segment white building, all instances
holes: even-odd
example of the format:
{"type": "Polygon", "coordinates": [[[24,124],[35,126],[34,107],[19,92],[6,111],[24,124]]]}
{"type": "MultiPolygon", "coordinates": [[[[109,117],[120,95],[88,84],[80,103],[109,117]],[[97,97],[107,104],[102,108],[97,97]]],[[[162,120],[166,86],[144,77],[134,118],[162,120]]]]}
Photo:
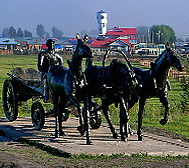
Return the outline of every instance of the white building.
{"type": "Polygon", "coordinates": [[[107,14],[105,11],[101,10],[97,12],[97,22],[99,25],[99,36],[104,36],[106,34],[107,30],[107,25],[108,21],[107,14]]]}

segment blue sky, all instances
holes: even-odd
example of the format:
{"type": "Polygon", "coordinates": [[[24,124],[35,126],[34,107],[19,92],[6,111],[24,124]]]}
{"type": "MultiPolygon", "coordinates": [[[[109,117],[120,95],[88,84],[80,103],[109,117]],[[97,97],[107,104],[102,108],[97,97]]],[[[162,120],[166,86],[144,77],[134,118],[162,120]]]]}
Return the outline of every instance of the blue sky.
{"type": "Polygon", "coordinates": [[[163,24],[168,25],[174,29],[177,36],[184,35],[189,35],[189,16],[188,12],[189,8],[189,0],[0,0],[0,14],[1,18],[0,27],[1,32],[3,28],[13,26],[17,30],[19,26],[24,30],[26,29],[32,32],[34,37],[36,34],[36,28],[37,24],[43,24],[46,31],[52,34],[52,27],[55,26],[63,31],[64,36],[74,36],[78,32],[85,30],[91,31],[93,29],[98,29],[98,26],[96,18],[96,12],[102,9],[107,12],[108,16],[108,28],[111,28],[115,26],[130,27],[135,27],[140,25],[149,27],[155,24],[159,25],[163,24]]]}

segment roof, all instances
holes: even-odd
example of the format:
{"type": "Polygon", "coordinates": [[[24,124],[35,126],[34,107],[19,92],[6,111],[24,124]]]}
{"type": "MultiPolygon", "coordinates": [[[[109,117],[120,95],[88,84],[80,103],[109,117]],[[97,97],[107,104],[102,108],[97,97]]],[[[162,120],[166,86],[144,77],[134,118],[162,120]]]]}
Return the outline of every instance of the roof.
{"type": "Polygon", "coordinates": [[[68,39],[68,40],[61,43],[61,45],[62,45],[66,47],[75,47],[73,46],[77,45],[77,41],[71,40],[73,39],[68,39]]]}
{"type": "Polygon", "coordinates": [[[126,46],[130,44],[130,40],[128,39],[110,39],[103,38],[99,39],[95,39],[93,43],[92,43],[89,45],[93,48],[108,48],[110,46],[117,45],[115,46],[119,45],[126,46]]]}
{"type": "Polygon", "coordinates": [[[93,48],[108,48],[108,45],[112,42],[116,40],[117,39],[95,39],[94,42],[93,42],[89,45],[93,48]]]}
{"type": "Polygon", "coordinates": [[[102,10],[101,10],[96,13],[108,13],[102,10]]]}
{"type": "Polygon", "coordinates": [[[129,39],[118,39],[116,40],[110,44],[108,45],[111,46],[128,46],[129,44],[129,39]]]}
{"type": "Polygon", "coordinates": [[[3,45],[15,45],[20,44],[18,42],[13,39],[9,38],[0,38],[0,44],[3,45]]]}
{"type": "MultiPolygon", "coordinates": [[[[55,44],[55,49],[62,49],[62,45],[58,45],[60,44],[56,45],[55,44]]],[[[42,44],[42,49],[47,50],[49,48],[45,45],[47,44],[42,44]]]]}
{"type": "Polygon", "coordinates": [[[131,27],[115,27],[113,28],[106,33],[106,35],[120,36],[123,35],[136,35],[137,33],[137,28],[131,27]]]}

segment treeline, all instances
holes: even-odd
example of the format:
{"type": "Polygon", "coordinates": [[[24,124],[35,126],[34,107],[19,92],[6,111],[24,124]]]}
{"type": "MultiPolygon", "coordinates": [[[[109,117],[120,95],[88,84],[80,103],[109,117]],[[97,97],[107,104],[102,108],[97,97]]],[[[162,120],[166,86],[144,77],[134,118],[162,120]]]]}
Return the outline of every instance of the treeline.
{"type": "MultiPolygon", "coordinates": [[[[174,30],[169,26],[165,25],[154,25],[150,27],[144,26],[137,26],[137,42],[154,43],[162,43],[166,44],[168,42],[171,44],[177,40],[174,30]]],[[[17,31],[13,26],[12,26],[8,28],[4,28],[2,31],[2,37],[10,37],[14,38],[15,37],[32,37],[32,33],[29,31],[25,29],[24,31],[19,27],[17,31]]],[[[47,38],[48,39],[50,37],[49,32],[45,31],[45,27],[41,24],[38,24],[36,28],[36,35],[43,38],[47,38]]],[[[60,38],[63,37],[63,31],[53,26],[52,31],[52,36],[56,38],[60,38]]],[[[83,36],[86,32],[87,33],[92,36],[94,36],[98,35],[98,30],[96,30],[92,29],[91,31],[83,30],[79,33],[83,36]]]]}
{"type": "MultiPolygon", "coordinates": [[[[33,37],[32,33],[29,31],[25,29],[24,31],[19,27],[17,31],[13,26],[8,27],[10,28],[3,28],[2,33],[2,37],[8,37],[12,38],[19,37],[33,37]]],[[[49,32],[46,32],[44,26],[42,24],[38,24],[36,28],[36,34],[40,37],[44,38],[48,38],[50,37],[49,32]]],[[[58,38],[64,37],[63,36],[63,31],[62,31],[54,26],[53,27],[52,29],[53,37],[58,38]]]]}
{"type": "Polygon", "coordinates": [[[144,26],[138,26],[137,29],[137,40],[138,42],[155,43],[157,44],[162,43],[166,44],[168,41],[171,45],[174,42],[176,42],[177,38],[174,31],[170,26],[164,25],[154,25],[150,27],[144,26]]]}
{"type": "Polygon", "coordinates": [[[13,26],[8,27],[10,28],[4,28],[2,31],[2,37],[12,37],[10,38],[19,37],[32,37],[32,33],[29,31],[25,29],[24,31],[19,27],[17,31],[16,30],[13,26]]]}

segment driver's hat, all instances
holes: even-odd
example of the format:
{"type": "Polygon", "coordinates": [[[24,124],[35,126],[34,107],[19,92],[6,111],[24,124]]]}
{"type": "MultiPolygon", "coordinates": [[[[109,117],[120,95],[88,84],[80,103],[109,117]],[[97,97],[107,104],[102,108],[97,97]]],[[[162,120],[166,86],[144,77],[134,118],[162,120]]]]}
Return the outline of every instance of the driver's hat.
{"type": "Polygon", "coordinates": [[[48,39],[46,42],[47,47],[49,45],[47,44],[53,43],[54,45],[55,41],[51,39],[48,39]]]}

